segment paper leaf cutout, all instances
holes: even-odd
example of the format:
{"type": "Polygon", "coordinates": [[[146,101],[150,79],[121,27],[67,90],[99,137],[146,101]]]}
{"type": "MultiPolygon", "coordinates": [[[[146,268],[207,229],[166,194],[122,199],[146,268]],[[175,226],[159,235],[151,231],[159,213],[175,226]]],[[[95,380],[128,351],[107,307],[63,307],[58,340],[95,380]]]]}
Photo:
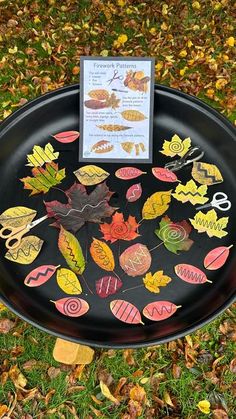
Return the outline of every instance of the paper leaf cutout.
{"type": "Polygon", "coordinates": [[[193,180],[191,180],[186,183],[186,185],[180,184],[176,187],[175,192],[171,194],[174,198],[183,203],[188,202],[189,202],[194,205],[199,204],[205,204],[209,199],[208,197],[204,197],[204,195],[206,195],[208,189],[206,185],[201,185],[199,188],[193,180]]]}
{"type": "Polygon", "coordinates": [[[57,271],[57,282],[59,287],[67,294],[75,295],[83,293],[82,292],[82,288],[80,282],[75,273],[70,270],[65,268],[62,268],[57,271]]]}
{"type": "Polygon", "coordinates": [[[213,237],[214,236],[220,238],[225,237],[228,233],[223,229],[227,226],[229,218],[230,217],[223,217],[218,219],[216,211],[213,209],[204,214],[203,212],[199,211],[196,213],[194,218],[193,219],[189,219],[194,228],[200,233],[206,232],[209,237],[213,237]]]}
{"type": "Polygon", "coordinates": [[[202,284],[206,282],[212,282],[207,279],[207,278],[204,272],[202,271],[198,268],[192,265],[188,264],[179,264],[174,267],[174,268],[176,275],[181,279],[186,282],[193,284],[202,284]]]}
{"type": "Polygon", "coordinates": [[[116,277],[112,276],[106,276],[96,281],[96,291],[99,297],[104,298],[109,297],[107,296],[112,295],[119,291],[123,284],[121,280],[116,277]]]}
{"type": "Polygon", "coordinates": [[[223,178],[220,171],[219,170],[215,165],[202,162],[194,162],[193,165],[192,172],[192,176],[198,183],[206,185],[212,185],[223,182],[223,178]]]}
{"type": "Polygon", "coordinates": [[[80,135],[81,134],[77,131],[63,131],[65,132],[61,132],[51,136],[56,140],[61,143],[70,143],[75,141],[80,135]]]}
{"type": "Polygon", "coordinates": [[[62,227],[61,226],[58,242],[58,247],[66,261],[68,265],[74,273],[78,274],[82,274],[84,272],[85,268],[85,261],[81,247],[78,240],[76,238],[73,234],[67,231],[62,227]]]}
{"type": "Polygon", "coordinates": [[[145,274],[149,269],[151,265],[151,255],[147,247],[141,243],[137,243],[129,247],[121,254],[119,259],[121,268],[125,271],[127,275],[134,277],[145,274]]]}
{"type": "Polygon", "coordinates": [[[142,215],[143,219],[154,219],[163,214],[166,212],[169,207],[169,206],[171,199],[171,194],[172,190],[168,190],[170,191],[164,191],[156,192],[149,197],[144,204],[142,211],[142,215]]]}
{"type": "Polygon", "coordinates": [[[127,190],[126,194],[126,198],[128,202],[134,202],[138,200],[141,197],[142,193],[142,188],[140,183],[138,183],[133,185],[127,190]]]}
{"type": "Polygon", "coordinates": [[[164,182],[179,182],[179,181],[176,174],[168,169],[160,167],[154,167],[153,169],[152,167],[152,172],[155,177],[160,180],[164,182]]]}
{"type": "Polygon", "coordinates": [[[219,269],[224,265],[227,260],[229,256],[230,248],[234,247],[232,245],[228,247],[223,246],[217,247],[213,249],[208,253],[204,259],[204,267],[209,270],[215,270],[219,269]]]}
{"type": "Polygon", "coordinates": [[[172,279],[168,276],[163,274],[163,271],[158,271],[153,274],[150,272],[147,273],[143,279],[144,286],[151,292],[154,293],[158,293],[160,292],[160,288],[158,287],[165,287],[171,280],[172,279]]]}
{"type": "Polygon", "coordinates": [[[29,273],[26,277],[24,281],[24,284],[29,287],[37,287],[42,285],[48,281],[54,274],[55,273],[59,266],[49,265],[43,265],[36,268],[29,273]]]}
{"type": "Polygon", "coordinates": [[[138,237],[139,235],[136,231],[139,225],[136,221],[135,217],[131,216],[128,217],[127,221],[124,221],[124,218],[122,213],[120,213],[116,212],[112,217],[112,221],[110,224],[106,223],[100,225],[100,230],[103,234],[103,239],[107,241],[111,241],[111,243],[113,243],[119,239],[129,241],[134,239],[138,237]]]}
{"type": "Polygon", "coordinates": [[[47,163],[45,168],[41,167],[33,167],[32,172],[33,177],[28,176],[19,180],[24,183],[24,189],[32,190],[30,196],[35,195],[41,193],[47,193],[51,187],[60,184],[65,177],[65,169],[58,170],[58,165],[53,162],[47,163]]]}
{"type": "Polygon", "coordinates": [[[144,172],[137,168],[133,167],[122,167],[115,172],[115,176],[120,179],[125,180],[130,180],[138,177],[143,174],[146,174],[146,172],[144,172]]]}
{"type": "Polygon", "coordinates": [[[6,210],[0,215],[0,224],[4,227],[8,226],[9,227],[20,227],[28,224],[32,222],[35,217],[37,213],[35,210],[25,207],[19,206],[17,207],[13,207],[6,210]]]}
{"type": "Polygon", "coordinates": [[[159,321],[164,320],[170,317],[175,313],[177,309],[181,307],[182,306],[177,306],[173,303],[168,301],[157,301],[155,302],[147,304],[143,310],[143,315],[147,318],[154,321],[159,321]]]}
{"type": "Polygon", "coordinates": [[[103,169],[95,165],[86,165],[76,170],[74,173],[77,178],[80,182],[82,184],[87,186],[94,185],[98,184],[104,181],[110,174],[103,169]]]}
{"type": "Polygon", "coordinates": [[[5,258],[13,262],[15,262],[21,264],[29,264],[33,262],[35,260],[39,253],[41,249],[43,244],[43,240],[35,236],[25,236],[27,237],[23,237],[20,244],[17,248],[8,250],[9,251],[5,254],[5,258]]]}
{"type": "Polygon", "coordinates": [[[141,319],[141,315],[138,309],[132,304],[124,300],[113,300],[110,304],[110,308],[114,316],[121,321],[125,323],[132,324],[143,324],[142,320],[141,319]]]}
{"type": "Polygon", "coordinates": [[[163,146],[162,150],[160,152],[165,155],[171,157],[173,157],[177,155],[181,157],[183,157],[190,148],[191,146],[191,141],[190,137],[187,138],[183,140],[181,140],[179,136],[175,134],[171,139],[171,141],[169,141],[165,140],[163,146]]]}
{"type": "Polygon", "coordinates": [[[87,313],[89,309],[89,307],[88,303],[84,300],[80,298],[72,297],[66,297],[56,301],[52,301],[59,312],[67,316],[72,317],[79,317],[87,313]]]}
{"type": "Polygon", "coordinates": [[[94,238],[90,248],[90,252],[93,259],[96,264],[102,269],[108,271],[113,271],[115,266],[115,262],[113,253],[109,246],[105,243],[99,240],[94,238]]]}
{"type": "Polygon", "coordinates": [[[173,223],[168,216],[164,216],[161,220],[159,224],[159,229],[155,229],[155,233],[159,239],[163,242],[164,246],[171,252],[176,254],[180,251],[188,251],[194,243],[189,237],[190,232],[191,234],[192,229],[191,225],[186,221],[184,220],[180,222],[173,223]]]}
{"type": "Polygon", "coordinates": [[[59,158],[59,154],[58,152],[54,152],[53,146],[49,143],[44,148],[40,146],[36,145],[33,148],[33,154],[31,154],[27,155],[28,164],[26,166],[36,167],[40,167],[44,165],[44,163],[50,163],[55,160],[59,158]]]}
{"type": "Polygon", "coordinates": [[[109,189],[105,182],[99,185],[88,195],[85,187],[75,182],[70,189],[65,192],[68,198],[68,204],[63,204],[58,201],[44,202],[49,217],[56,220],[55,226],[59,228],[61,224],[65,229],[76,233],[86,222],[101,223],[103,219],[112,215],[116,208],[111,207],[108,203],[113,193],[109,189]]]}

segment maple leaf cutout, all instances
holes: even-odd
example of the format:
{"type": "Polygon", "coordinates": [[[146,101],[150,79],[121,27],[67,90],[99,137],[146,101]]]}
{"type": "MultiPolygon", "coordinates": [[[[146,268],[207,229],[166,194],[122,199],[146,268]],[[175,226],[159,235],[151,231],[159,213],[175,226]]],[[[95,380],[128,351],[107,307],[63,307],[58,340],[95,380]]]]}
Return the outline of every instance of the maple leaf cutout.
{"type": "Polygon", "coordinates": [[[100,229],[103,234],[103,239],[107,241],[111,241],[111,243],[113,243],[119,239],[129,241],[134,239],[138,237],[139,235],[136,231],[139,225],[136,221],[135,217],[131,216],[128,217],[127,221],[124,221],[124,218],[122,213],[120,213],[116,212],[113,216],[112,218],[112,222],[110,224],[106,223],[100,225],[100,229]]]}
{"type": "Polygon", "coordinates": [[[200,204],[204,204],[210,199],[206,197],[203,196],[207,194],[207,185],[202,185],[198,187],[194,181],[192,180],[191,180],[186,183],[186,185],[180,184],[176,187],[175,192],[171,195],[175,197],[174,198],[183,203],[188,202],[192,203],[193,205],[200,204]]]}
{"type": "Polygon", "coordinates": [[[65,229],[76,233],[86,222],[101,223],[104,217],[110,217],[117,208],[111,207],[108,203],[113,194],[104,182],[96,187],[90,194],[87,194],[86,187],[78,183],[74,183],[71,188],[64,192],[68,198],[68,203],[64,204],[58,201],[44,202],[49,217],[55,219],[56,221],[53,225],[57,227],[63,226],[65,229]]]}
{"type": "Polygon", "coordinates": [[[150,272],[147,273],[143,279],[144,286],[151,292],[155,293],[159,293],[160,292],[160,288],[158,287],[165,287],[172,279],[168,276],[163,274],[163,271],[158,271],[153,274],[150,272]]]}
{"type": "Polygon", "coordinates": [[[51,187],[60,184],[65,177],[65,169],[58,170],[58,164],[52,162],[50,163],[46,163],[45,168],[41,167],[36,167],[32,168],[32,173],[33,177],[28,176],[19,180],[24,183],[24,189],[32,190],[30,196],[35,195],[40,193],[44,193],[48,192],[51,187]]]}
{"type": "Polygon", "coordinates": [[[167,249],[168,250],[173,253],[178,254],[179,251],[187,251],[190,249],[194,242],[188,237],[191,232],[192,228],[190,224],[186,220],[180,221],[182,222],[173,223],[168,216],[164,216],[161,220],[159,224],[159,229],[155,229],[155,233],[162,242],[167,249]]]}
{"type": "Polygon", "coordinates": [[[160,150],[161,153],[167,156],[172,157],[179,155],[177,156],[183,157],[190,148],[191,146],[191,141],[190,137],[187,138],[183,140],[181,140],[179,136],[175,134],[171,139],[171,141],[169,141],[165,140],[163,144],[162,150],[160,150]]]}
{"type": "Polygon", "coordinates": [[[227,226],[229,218],[230,217],[222,217],[218,219],[216,211],[212,209],[205,214],[199,210],[193,219],[189,219],[194,228],[200,233],[206,232],[209,237],[213,237],[214,236],[220,238],[225,237],[228,233],[223,229],[227,226]]]}

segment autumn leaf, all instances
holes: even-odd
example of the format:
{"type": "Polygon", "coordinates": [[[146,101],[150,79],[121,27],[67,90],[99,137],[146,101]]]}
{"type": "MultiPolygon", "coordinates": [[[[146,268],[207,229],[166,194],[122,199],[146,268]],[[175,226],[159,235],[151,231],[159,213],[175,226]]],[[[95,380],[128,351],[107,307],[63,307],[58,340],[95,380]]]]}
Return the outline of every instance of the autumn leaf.
{"type": "Polygon", "coordinates": [[[143,279],[144,286],[151,292],[155,293],[159,293],[160,292],[160,288],[158,287],[165,287],[171,280],[172,279],[168,276],[163,274],[163,269],[162,271],[158,271],[153,274],[150,272],[147,273],[143,279]]]}
{"type": "Polygon", "coordinates": [[[207,185],[202,185],[198,187],[192,179],[185,184],[187,185],[181,184],[177,185],[177,186],[174,193],[172,193],[172,196],[179,201],[183,203],[188,202],[192,203],[193,205],[200,204],[205,204],[209,199],[208,197],[204,197],[204,195],[206,195],[208,189],[207,185]]]}
{"type": "Polygon", "coordinates": [[[32,172],[33,177],[28,176],[19,180],[24,183],[24,189],[32,190],[30,196],[35,195],[41,193],[47,193],[51,187],[55,186],[61,183],[61,182],[65,177],[65,169],[59,170],[57,164],[53,162],[46,164],[45,168],[41,167],[33,167],[32,172]]]}
{"type": "Polygon", "coordinates": [[[213,209],[209,211],[206,214],[200,211],[199,210],[193,219],[189,219],[194,228],[200,233],[206,232],[209,237],[213,237],[214,236],[220,238],[225,237],[228,233],[223,229],[227,226],[229,218],[230,217],[222,217],[218,219],[217,212],[213,209]]]}
{"type": "Polygon", "coordinates": [[[74,273],[78,274],[82,274],[84,272],[85,268],[85,261],[81,247],[78,241],[75,236],[71,233],[67,231],[62,227],[61,228],[58,241],[58,247],[66,261],[68,265],[74,273]]]}
{"type": "Polygon", "coordinates": [[[112,221],[110,224],[106,223],[100,225],[100,229],[103,234],[103,239],[107,241],[111,241],[111,243],[113,243],[119,239],[129,241],[134,239],[138,237],[139,235],[136,231],[139,225],[136,221],[135,217],[129,215],[127,221],[124,221],[124,218],[122,213],[120,213],[116,212],[112,217],[112,221]]]}
{"type": "Polygon", "coordinates": [[[105,243],[99,240],[94,238],[90,248],[90,252],[92,257],[94,261],[100,268],[105,270],[108,271],[113,271],[115,266],[115,262],[113,253],[109,246],[105,243]]]}
{"type": "Polygon", "coordinates": [[[40,167],[44,165],[44,163],[50,163],[54,160],[58,159],[59,155],[59,152],[55,152],[52,145],[49,142],[44,148],[40,146],[36,145],[33,148],[33,154],[28,154],[27,157],[28,163],[26,166],[36,167],[40,167]]]}
{"type": "Polygon", "coordinates": [[[100,387],[101,391],[104,396],[105,397],[111,401],[116,404],[119,404],[118,398],[117,400],[111,393],[107,385],[102,381],[100,381],[100,387]]]}
{"type": "Polygon", "coordinates": [[[177,155],[181,157],[183,157],[190,148],[191,146],[191,141],[190,137],[186,138],[187,139],[181,140],[180,137],[176,134],[171,138],[171,142],[166,140],[164,141],[162,150],[160,152],[165,155],[171,157],[173,157],[177,155]]]}
{"type": "Polygon", "coordinates": [[[49,218],[54,218],[57,221],[53,225],[57,227],[63,226],[65,229],[76,233],[86,222],[101,223],[103,219],[112,215],[116,208],[110,206],[108,203],[113,193],[109,189],[105,183],[98,185],[88,196],[85,186],[77,183],[74,183],[70,189],[65,192],[69,202],[65,205],[58,201],[45,202],[44,201],[49,218]]]}
{"type": "Polygon", "coordinates": [[[25,377],[21,372],[17,365],[13,365],[10,369],[9,372],[9,376],[13,383],[14,383],[15,387],[20,389],[25,387],[27,383],[27,379],[25,377]]]}
{"type": "Polygon", "coordinates": [[[164,213],[169,207],[171,199],[171,194],[172,190],[168,190],[170,191],[162,191],[156,192],[149,197],[145,202],[143,206],[142,213],[142,217],[147,220],[156,218],[164,213]]]}
{"type": "Polygon", "coordinates": [[[197,405],[197,406],[201,412],[205,414],[209,414],[210,412],[210,402],[206,400],[201,400],[197,405]]]}
{"type": "Polygon", "coordinates": [[[161,220],[159,224],[159,229],[155,229],[155,233],[159,239],[163,242],[164,246],[171,252],[176,254],[180,251],[188,251],[193,244],[193,240],[189,239],[189,235],[192,229],[189,223],[184,220],[180,222],[173,223],[168,216],[164,216],[161,220]]]}

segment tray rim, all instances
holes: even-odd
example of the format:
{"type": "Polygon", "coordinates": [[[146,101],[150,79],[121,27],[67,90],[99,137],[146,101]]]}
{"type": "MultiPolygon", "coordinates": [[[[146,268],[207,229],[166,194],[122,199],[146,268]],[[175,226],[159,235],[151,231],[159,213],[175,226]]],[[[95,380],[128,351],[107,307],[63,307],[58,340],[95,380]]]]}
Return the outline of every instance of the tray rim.
{"type": "MultiPolygon", "coordinates": [[[[153,339],[143,342],[136,342],[131,344],[101,343],[95,340],[86,340],[67,335],[66,333],[60,333],[47,328],[31,319],[30,317],[21,313],[16,309],[11,301],[0,294],[0,301],[11,311],[16,315],[31,325],[48,334],[57,337],[80,344],[84,344],[99,348],[115,349],[134,348],[142,348],[158,344],[162,344],[185,336],[190,333],[192,333],[198,329],[203,327],[215,319],[229,307],[232,303],[236,302],[236,290],[232,296],[225,301],[213,314],[209,314],[204,320],[200,320],[178,333],[171,334],[157,340],[153,339]]],[[[12,123],[19,117],[34,106],[61,93],[80,89],[79,83],[74,83],[59,88],[43,94],[31,100],[15,111],[1,122],[0,127],[0,140],[6,131],[10,128],[12,123]]],[[[204,109],[218,120],[224,124],[236,141],[236,129],[231,121],[211,106],[206,103],[202,100],[192,95],[171,87],[155,83],[154,90],[156,91],[160,90],[182,98],[194,103],[201,108],[204,109]]]]}

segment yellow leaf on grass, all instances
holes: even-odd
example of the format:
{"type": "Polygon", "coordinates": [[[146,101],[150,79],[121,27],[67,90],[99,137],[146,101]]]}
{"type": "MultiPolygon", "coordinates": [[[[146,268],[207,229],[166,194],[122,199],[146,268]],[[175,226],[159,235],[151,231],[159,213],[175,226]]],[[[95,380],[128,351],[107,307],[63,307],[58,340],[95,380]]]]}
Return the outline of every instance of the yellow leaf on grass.
{"type": "Polygon", "coordinates": [[[8,411],[8,406],[4,404],[0,404],[0,417],[2,418],[8,411]]]}
{"type": "Polygon", "coordinates": [[[82,293],[82,288],[80,282],[75,273],[70,270],[65,268],[62,268],[57,271],[57,282],[60,288],[67,294],[73,295],[77,295],[82,293]]]}
{"type": "Polygon", "coordinates": [[[92,257],[94,261],[100,268],[105,270],[108,271],[113,271],[115,266],[115,262],[113,253],[109,246],[105,243],[99,240],[94,238],[90,248],[90,252],[92,257]]]}
{"type": "Polygon", "coordinates": [[[54,152],[53,146],[49,143],[44,148],[40,146],[36,145],[33,148],[33,154],[31,154],[27,155],[28,164],[26,166],[36,167],[40,167],[44,165],[44,163],[50,163],[54,160],[58,159],[59,155],[59,153],[58,152],[54,152]]]}
{"type": "Polygon", "coordinates": [[[210,199],[206,197],[203,196],[207,194],[207,186],[203,185],[199,187],[196,184],[193,180],[191,180],[186,183],[186,185],[180,184],[176,187],[175,192],[171,195],[175,197],[174,198],[183,203],[188,202],[192,203],[193,205],[200,204],[204,204],[210,199]]]}
{"type": "Polygon", "coordinates": [[[16,388],[23,388],[25,387],[27,383],[27,379],[24,376],[19,369],[17,365],[15,365],[11,367],[9,371],[9,376],[10,378],[14,384],[16,388]]]}
{"type": "Polygon", "coordinates": [[[201,412],[205,414],[209,414],[210,412],[210,402],[206,400],[201,400],[197,405],[197,406],[201,412]]]}
{"type": "Polygon", "coordinates": [[[118,398],[117,400],[111,393],[107,385],[101,380],[100,382],[100,386],[102,394],[108,399],[114,403],[117,404],[119,404],[118,398]]]}
{"type": "Polygon", "coordinates": [[[124,45],[127,41],[128,40],[128,36],[126,34],[122,34],[118,36],[117,42],[122,45],[124,45]]]}
{"type": "Polygon", "coordinates": [[[166,391],[165,390],[163,397],[166,404],[172,407],[175,407],[168,392],[166,391]]]}
{"type": "Polygon", "coordinates": [[[199,210],[193,219],[189,219],[194,228],[200,233],[206,232],[209,237],[213,237],[214,236],[220,238],[225,237],[228,233],[223,229],[227,226],[229,218],[230,217],[222,217],[218,219],[217,212],[213,209],[209,211],[206,214],[200,211],[199,210]]]}
{"type": "Polygon", "coordinates": [[[160,191],[153,194],[148,198],[144,204],[142,211],[142,215],[143,219],[154,219],[159,216],[163,214],[169,207],[169,206],[171,199],[171,194],[172,190],[168,190],[170,191],[160,191]]]}
{"type": "Polygon", "coordinates": [[[234,47],[235,42],[235,38],[233,36],[229,37],[226,41],[226,45],[231,46],[229,47],[234,47]]]}
{"type": "Polygon", "coordinates": [[[155,293],[159,293],[160,292],[160,288],[158,287],[165,287],[171,280],[171,278],[163,274],[163,271],[158,271],[153,274],[151,272],[147,273],[143,279],[144,286],[151,292],[155,293]]]}
{"type": "Polygon", "coordinates": [[[131,388],[130,393],[130,399],[137,402],[141,404],[146,402],[147,398],[145,389],[138,384],[135,385],[135,386],[131,388]]]}
{"type": "Polygon", "coordinates": [[[163,146],[162,150],[160,152],[165,155],[171,157],[173,157],[177,155],[181,157],[184,156],[191,146],[191,141],[190,137],[186,138],[187,139],[181,140],[180,138],[176,133],[171,139],[171,141],[169,141],[165,140],[163,146]]]}

